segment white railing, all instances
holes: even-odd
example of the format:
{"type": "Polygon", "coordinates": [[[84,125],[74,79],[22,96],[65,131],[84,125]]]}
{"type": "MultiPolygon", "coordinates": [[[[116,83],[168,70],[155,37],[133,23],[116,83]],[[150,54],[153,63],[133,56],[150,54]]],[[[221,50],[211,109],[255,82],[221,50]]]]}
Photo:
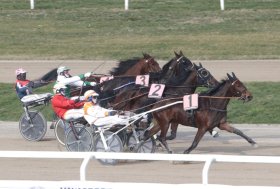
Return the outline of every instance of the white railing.
{"type": "Polygon", "coordinates": [[[205,164],[202,173],[202,184],[207,185],[208,183],[208,173],[212,163],[215,162],[221,162],[244,163],[280,163],[280,157],[276,156],[248,156],[226,155],[219,155],[211,154],[207,155],[197,154],[161,154],[157,153],[153,154],[145,153],[122,153],[100,152],[65,152],[43,151],[0,151],[0,158],[50,158],[73,159],[84,159],[80,167],[80,181],[86,181],[86,169],[88,164],[91,159],[112,159],[113,156],[114,159],[127,160],[150,160],[173,161],[194,161],[205,162],[205,164]]]}
{"type": "MultiPolygon", "coordinates": [[[[129,8],[129,0],[124,0],[124,6],[125,10],[128,10],[129,8]]],[[[30,0],[30,8],[33,9],[34,9],[35,3],[34,1],[36,0],[30,0]]],[[[220,4],[221,10],[224,10],[224,0],[220,0],[220,4]]]]}

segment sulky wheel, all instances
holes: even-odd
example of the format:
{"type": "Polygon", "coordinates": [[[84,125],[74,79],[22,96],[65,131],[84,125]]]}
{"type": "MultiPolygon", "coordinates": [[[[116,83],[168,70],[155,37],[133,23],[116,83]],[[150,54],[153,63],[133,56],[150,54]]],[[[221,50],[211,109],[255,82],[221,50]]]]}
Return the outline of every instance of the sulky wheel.
{"type": "Polygon", "coordinates": [[[83,152],[87,151],[91,151],[93,146],[93,136],[92,134],[85,126],[81,125],[75,125],[74,128],[71,128],[67,129],[65,141],[65,145],[67,150],[70,151],[83,152]]]}
{"type": "Polygon", "coordinates": [[[69,127],[69,123],[65,122],[61,119],[59,119],[55,124],[54,130],[55,136],[57,140],[60,144],[64,146],[65,144],[65,134],[67,130],[69,127]]]}
{"type": "MultiPolygon", "coordinates": [[[[101,133],[95,136],[94,142],[93,151],[98,152],[123,152],[123,143],[119,136],[110,131],[105,131],[103,134],[106,141],[106,143],[108,147],[108,149],[106,150],[101,137],[101,133]]],[[[113,165],[117,164],[118,160],[114,159],[98,159],[98,161],[105,165],[113,165]]]]}
{"type": "Polygon", "coordinates": [[[45,135],[47,131],[47,122],[44,116],[40,112],[33,110],[29,110],[29,114],[30,120],[27,118],[26,113],[23,113],[19,121],[19,127],[20,133],[26,140],[33,141],[38,141],[42,139],[45,135]]]}
{"type": "Polygon", "coordinates": [[[140,129],[137,129],[135,135],[136,133],[136,136],[132,133],[130,134],[128,139],[127,146],[129,151],[133,151],[139,153],[154,153],[156,148],[156,143],[153,137],[149,138],[148,140],[144,141],[140,140],[143,138],[144,134],[144,130],[140,129]],[[136,137],[139,137],[138,138],[139,143],[137,143],[136,137]]]}

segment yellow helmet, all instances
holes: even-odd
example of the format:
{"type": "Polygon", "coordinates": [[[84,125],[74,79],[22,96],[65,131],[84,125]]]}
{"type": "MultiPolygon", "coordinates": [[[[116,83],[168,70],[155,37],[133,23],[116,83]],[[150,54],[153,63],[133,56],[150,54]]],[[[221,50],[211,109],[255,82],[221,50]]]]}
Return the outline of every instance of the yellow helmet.
{"type": "Polygon", "coordinates": [[[94,96],[98,96],[100,95],[93,90],[89,90],[85,92],[84,95],[85,100],[88,101],[89,97],[94,96]]]}

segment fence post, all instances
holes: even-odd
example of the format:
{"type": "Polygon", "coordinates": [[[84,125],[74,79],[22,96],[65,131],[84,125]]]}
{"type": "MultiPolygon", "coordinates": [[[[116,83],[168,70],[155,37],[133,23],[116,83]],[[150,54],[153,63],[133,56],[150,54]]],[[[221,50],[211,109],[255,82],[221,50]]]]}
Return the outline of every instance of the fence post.
{"type": "Polygon", "coordinates": [[[221,10],[224,10],[224,0],[220,0],[220,4],[221,10]]]}
{"type": "Polygon", "coordinates": [[[208,174],[211,163],[215,161],[215,158],[213,157],[209,158],[211,159],[206,160],[205,164],[203,168],[202,178],[202,182],[205,186],[206,185],[208,184],[208,174]]]}
{"type": "Polygon", "coordinates": [[[34,9],[34,0],[30,0],[30,8],[33,9],[34,9]]]}
{"type": "Polygon", "coordinates": [[[129,0],[125,0],[125,10],[128,10],[129,6],[129,0]]]}

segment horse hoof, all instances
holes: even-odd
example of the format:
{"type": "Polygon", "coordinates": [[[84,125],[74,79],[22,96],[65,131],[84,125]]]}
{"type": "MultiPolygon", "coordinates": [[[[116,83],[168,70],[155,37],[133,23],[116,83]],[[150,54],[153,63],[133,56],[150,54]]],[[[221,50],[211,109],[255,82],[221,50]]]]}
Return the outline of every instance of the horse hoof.
{"type": "Polygon", "coordinates": [[[251,145],[253,146],[251,147],[258,148],[258,144],[256,143],[255,143],[251,145]]]}
{"type": "Polygon", "coordinates": [[[169,135],[171,136],[166,137],[166,140],[172,140],[176,138],[177,137],[173,135],[169,135]]]}

